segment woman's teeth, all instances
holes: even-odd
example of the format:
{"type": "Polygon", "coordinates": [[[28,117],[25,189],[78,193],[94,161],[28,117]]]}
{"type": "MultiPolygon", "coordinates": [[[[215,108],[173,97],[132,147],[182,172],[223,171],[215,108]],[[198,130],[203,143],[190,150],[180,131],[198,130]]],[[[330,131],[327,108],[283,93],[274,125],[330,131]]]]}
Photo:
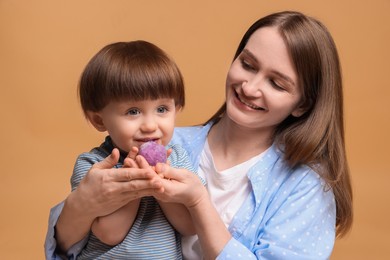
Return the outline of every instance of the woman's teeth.
{"type": "Polygon", "coordinates": [[[239,99],[241,103],[242,103],[251,108],[255,110],[265,110],[264,108],[256,106],[252,104],[248,103],[247,102],[243,100],[238,96],[239,99]]]}

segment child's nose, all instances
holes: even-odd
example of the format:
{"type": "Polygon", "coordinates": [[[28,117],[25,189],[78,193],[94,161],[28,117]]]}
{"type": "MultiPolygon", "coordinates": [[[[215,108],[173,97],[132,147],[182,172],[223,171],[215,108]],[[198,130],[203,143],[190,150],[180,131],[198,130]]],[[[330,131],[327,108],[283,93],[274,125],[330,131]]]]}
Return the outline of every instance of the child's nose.
{"type": "Polygon", "coordinates": [[[145,118],[145,120],[144,120],[142,125],[141,126],[141,130],[144,132],[152,132],[156,130],[157,129],[157,125],[156,121],[152,118],[145,118]]]}

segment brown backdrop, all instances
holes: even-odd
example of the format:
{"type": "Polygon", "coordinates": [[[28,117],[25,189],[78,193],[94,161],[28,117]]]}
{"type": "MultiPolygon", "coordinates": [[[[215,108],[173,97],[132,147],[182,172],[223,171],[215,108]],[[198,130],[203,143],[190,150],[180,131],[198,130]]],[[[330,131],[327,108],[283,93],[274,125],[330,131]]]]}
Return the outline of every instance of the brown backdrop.
{"type": "Polygon", "coordinates": [[[211,115],[223,101],[225,76],[237,45],[247,27],[259,17],[271,12],[289,9],[302,11],[318,18],[326,24],[332,33],[338,46],[344,73],[347,147],[355,194],[355,224],[349,236],[337,242],[332,259],[384,259],[388,250],[390,182],[388,153],[390,126],[389,48],[390,44],[390,0],[355,1],[351,0],[341,1],[263,1],[257,0],[191,1],[169,0],[160,1],[102,0],[67,1],[45,0],[0,0],[0,139],[2,147],[0,154],[1,161],[0,180],[0,259],[43,259],[43,244],[50,207],[64,198],[70,190],[69,180],[76,156],[101,142],[103,138],[84,119],[77,100],[76,85],[82,69],[92,55],[105,45],[112,42],[144,39],[155,43],[164,49],[177,61],[184,75],[187,89],[187,106],[179,118],[178,125],[196,124],[203,121],[211,115]]]}

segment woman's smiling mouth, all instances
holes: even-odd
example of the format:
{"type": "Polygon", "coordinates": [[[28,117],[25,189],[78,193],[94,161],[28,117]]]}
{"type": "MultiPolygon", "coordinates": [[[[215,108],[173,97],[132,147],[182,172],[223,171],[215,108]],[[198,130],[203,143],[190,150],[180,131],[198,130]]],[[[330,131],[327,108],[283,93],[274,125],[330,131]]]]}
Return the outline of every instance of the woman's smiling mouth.
{"type": "Polygon", "coordinates": [[[256,110],[260,111],[264,111],[265,109],[261,107],[259,107],[253,104],[249,103],[243,99],[242,100],[241,96],[236,92],[235,91],[236,97],[241,103],[250,108],[256,110]]]}

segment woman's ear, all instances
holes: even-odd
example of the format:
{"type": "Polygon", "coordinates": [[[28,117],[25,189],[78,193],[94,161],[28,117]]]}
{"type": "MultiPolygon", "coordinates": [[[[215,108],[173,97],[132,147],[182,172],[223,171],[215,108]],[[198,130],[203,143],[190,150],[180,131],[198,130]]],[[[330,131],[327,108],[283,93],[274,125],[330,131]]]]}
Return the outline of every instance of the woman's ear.
{"type": "Polygon", "coordinates": [[[303,115],[306,111],[306,108],[305,107],[301,105],[302,106],[300,106],[294,110],[292,111],[291,115],[295,117],[299,117],[303,115]]]}
{"type": "Polygon", "coordinates": [[[104,124],[103,120],[99,112],[97,112],[87,111],[86,114],[87,118],[91,123],[98,131],[102,132],[106,131],[106,128],[104,124]]]}

